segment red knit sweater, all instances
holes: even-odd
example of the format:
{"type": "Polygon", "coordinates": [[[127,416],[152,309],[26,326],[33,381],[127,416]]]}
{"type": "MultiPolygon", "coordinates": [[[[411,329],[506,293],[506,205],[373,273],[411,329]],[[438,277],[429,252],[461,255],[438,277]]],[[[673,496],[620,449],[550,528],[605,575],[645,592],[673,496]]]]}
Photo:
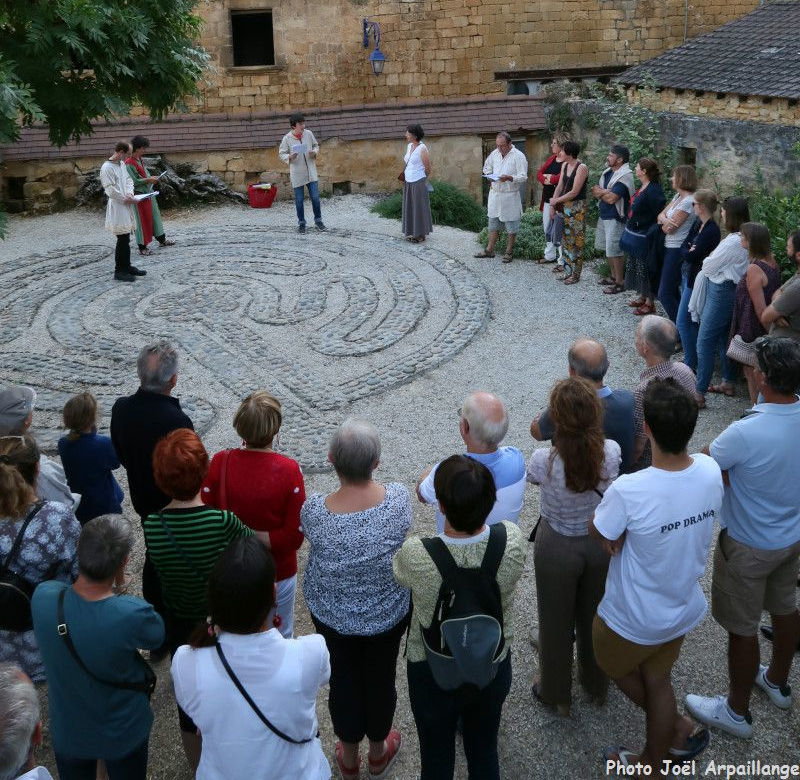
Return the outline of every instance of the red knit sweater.
{"type": "Polygon", "coordinates": [[[302,473],[296,461],[274,452],[262,452],[240,449],[218,452],[213,458],[201,492],[203,503],[219,508],[232,510],[244,524],[257,531],[268,532],[272,551],[276,566],[276,580],[283,580],[297,573],[297,552],[304,538],[300,529],[300,511],[306,497],[302,473]],[[227,452],[225,484],[225,506],[223,506],[221,479],[223,462],[227,452]]]}

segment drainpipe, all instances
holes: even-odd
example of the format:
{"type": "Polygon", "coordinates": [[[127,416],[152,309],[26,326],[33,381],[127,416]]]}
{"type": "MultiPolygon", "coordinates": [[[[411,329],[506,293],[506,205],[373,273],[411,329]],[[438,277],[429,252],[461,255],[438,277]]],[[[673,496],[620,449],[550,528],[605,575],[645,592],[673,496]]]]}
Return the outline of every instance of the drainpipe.
{"type": "MultiPolygon", "coordinates": [[[[684,29],[683,42],[686,43],[688,36],[688,22],[689,4],[689,0],[684,0],[685,9],[684,10],[684,29]]],[[[763,3],[763,0],[760,1],[763,3]]]]}

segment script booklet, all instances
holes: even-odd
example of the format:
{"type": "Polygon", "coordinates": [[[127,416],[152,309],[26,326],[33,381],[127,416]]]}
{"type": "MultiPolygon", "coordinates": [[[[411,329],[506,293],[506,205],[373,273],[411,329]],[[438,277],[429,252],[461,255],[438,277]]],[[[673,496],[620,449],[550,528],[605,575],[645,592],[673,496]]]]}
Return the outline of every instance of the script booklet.
{"type": "Polygon", "coordinates": [[[299,155],[304,154],[308,151],[308,147],[304,144],[300,143],[298,144],[294,144],[291,148],[292,152],[299,155]]]}
{"type": "Polygon", "coordinates": [[[500,175],[495,173],[490,173],[492,174],[484,174],[483,177],[488,179],[491,181],[498,181],[500,177],[500,175]]]}
{"type": "Polygon", "coordinates": [[[147,193],[137,194],[133,196],[134,201],[138,203],[147,199],[155,197],[159,194],[159,191],[153,191],[147,193]]]}

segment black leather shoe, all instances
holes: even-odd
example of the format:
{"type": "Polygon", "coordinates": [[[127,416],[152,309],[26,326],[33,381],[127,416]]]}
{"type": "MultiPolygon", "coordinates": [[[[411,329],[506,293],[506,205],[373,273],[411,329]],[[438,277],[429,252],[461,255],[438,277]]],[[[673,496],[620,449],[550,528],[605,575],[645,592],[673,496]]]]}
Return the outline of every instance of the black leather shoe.
{"type": "Polygon", "coordinates": [[[135,276],[145,276],[147,273],[147,271],[138,268],[132,265],[128,270],[129,273],[135,276]]]}
{"type": "Polygon", "coordinates": [[[306,232],[306,226],[305,224],[301,224],[300,226],[299,224],[297,231],[301,234],[305,234],[306,232]]]}
{"type": "Polygon", "coordinates": [[[136,280],[136,276],[126,271],[118,271],[114,273],[114,279],[118,281],[129,282],[133,282],[136,280]]]}

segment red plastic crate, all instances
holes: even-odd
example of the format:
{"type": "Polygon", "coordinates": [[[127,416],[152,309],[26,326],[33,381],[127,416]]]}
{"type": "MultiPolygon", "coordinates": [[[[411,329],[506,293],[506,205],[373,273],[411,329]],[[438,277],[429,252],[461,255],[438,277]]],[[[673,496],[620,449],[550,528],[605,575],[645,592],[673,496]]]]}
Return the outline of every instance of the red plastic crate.
{"type": "Polygon", "coordinates": [[[277,185],[271,184],[268,189],[258,185],[251,185],[248,186],[248,195],[249,203],[252,208],[270,208],[277,195],[277,185]]]}

